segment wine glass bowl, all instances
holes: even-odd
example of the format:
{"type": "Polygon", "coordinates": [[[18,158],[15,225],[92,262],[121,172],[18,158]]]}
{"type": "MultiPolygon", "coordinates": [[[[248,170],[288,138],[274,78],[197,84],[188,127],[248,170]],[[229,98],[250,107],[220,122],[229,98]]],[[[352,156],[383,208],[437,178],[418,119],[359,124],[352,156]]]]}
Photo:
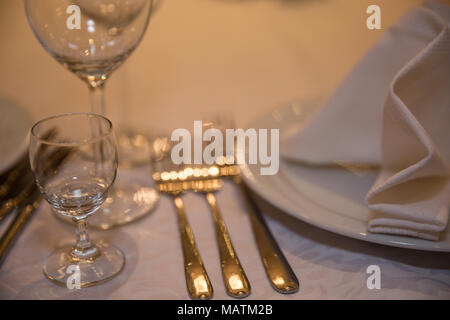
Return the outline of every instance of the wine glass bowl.
{"type": "Polygon", "coordinates": [[[144,0],[78,0],[74,1],[64,0],[25,0],[25,8],[29,23],[35,35],[46,50],[59,62],[92,86],[97,87],[104,83],[111,73],[120,66],[139,44],[147,28],[152,8],[152,1],[144,0]],[[79,30],[74,23],[74,28],[70,27],[70,23],[79,21],[79,30]],[[71,10],[74,5],[79,8],[79,12],[71,10]],[[79,18],[75,15],[79,14],[79,18]]]}
{"type": "Polygon", "coordinates": [[[90,16],[103,21],[103,23],[112,28],[118,28],[118,32],[123,29],[137,17],[146,5],[146,1],[144,0],[125,1],[117,0],[98,0],[94,1],[90,0],[76,0],[77,4],[84,8],[85,12],[90,16]]]}
{"type": "Polygon", "coordinates": [[[60,249],[54,252],[47,260],[44,267],[44,274],[51,280],[59,284],[65,285],[68,277],[66,270],[71,266],[76,266],[80,273],[80,285],[85,287],[104,282],[117,274],[122,270],[125,260],[123,253],[118,249],[103,242],[95,244],[91,243],[87,229],[87,218],[96,212],[107,198],[109,191],[115,180],[118,162],[116,144],[111,122],[102,116],[88,113],[75,113],[51,117],[38,122],[31,128],[29,155],[31,168],[37,185],[46,200],[60,214],[66,217],[70,217],[77,225],[77,240],[75,245],[60,249]],[[66,156],[62,163],[49,161],[53,155],[63,152],[66,156]],[[45,133],[52,130],[56,133],[50,136],[45,133]]]}

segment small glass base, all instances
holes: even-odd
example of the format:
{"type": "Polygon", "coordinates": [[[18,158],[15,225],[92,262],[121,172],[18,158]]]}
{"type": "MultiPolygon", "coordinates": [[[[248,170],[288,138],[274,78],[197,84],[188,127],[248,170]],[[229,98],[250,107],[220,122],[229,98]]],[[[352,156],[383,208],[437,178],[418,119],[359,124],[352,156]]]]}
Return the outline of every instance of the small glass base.
{"type": "Polygon", "coordinates": [[[96,255],[89,259],[80,259],[74,258],[71,254],[73,247],[69,246],[64,247],[52,253],[47,259],[43,268],[44,275],[53,282],[59,285],[72,289],[79,284],[80,287],[87,287],[103,283],[111,279],[122,271],[125,264],[125,257],[121,250],[104,242],[100,242],[95,245],[97,249],[96,255]]]}

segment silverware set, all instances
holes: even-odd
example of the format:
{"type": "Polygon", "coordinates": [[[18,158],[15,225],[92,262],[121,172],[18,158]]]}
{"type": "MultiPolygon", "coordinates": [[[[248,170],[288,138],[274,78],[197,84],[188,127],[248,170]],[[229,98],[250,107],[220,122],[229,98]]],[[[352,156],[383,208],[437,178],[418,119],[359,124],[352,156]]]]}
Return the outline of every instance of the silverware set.
{"type": "Polygon", "coordinates": [[[255,240],[267,275],[272,286],[277,292],[285,294],[297,292],[299,288],[298,280],[275,240],[242,179],[239,167],[233,164],[227,163],[226,157],[218,158],[215,165],[205,166],[175,166],[170,159],[171,144],[166,136],[155,140],[154,145],[155,156],[152,162],[153,168],[153,179],[157,184],[159,191],[173,196],[179,219],[184,260],[186,282],[189,295],[194,299],[206,299],[212,297],[213,289],[195,243],[194,236],[190,227],[183,208],[182,193],[190,191],[203,193],[211,209],[215,225],[217,242],[221,263],[222,275],[227,294],[235,298],[243,298],[249,295],[251,291],[251,286],[234,248],[214,194],[222,188],[224,178],[229,179],[238,186],[246,206],[255,240]]]}

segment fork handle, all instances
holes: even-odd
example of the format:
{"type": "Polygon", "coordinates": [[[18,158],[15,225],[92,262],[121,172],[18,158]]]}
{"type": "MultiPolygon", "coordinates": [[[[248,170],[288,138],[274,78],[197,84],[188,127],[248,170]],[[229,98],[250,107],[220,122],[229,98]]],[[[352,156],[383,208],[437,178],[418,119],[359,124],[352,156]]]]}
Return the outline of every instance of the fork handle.
{"type": "Polygon", "coordinates": [[[270,231],[254,200],[250,196],[248,188],[243,182],[241,176],[236,176],[233,180],[238,185],[243,198],[244,198],[251,223],[254,235],[265,270],[271,284],[276,291],[285,294],[296,293],[299,289],[299,282],[296,276],[282,252],[270,231]]]}
{"type": "Polygon", "coordinates": [[[249,295],[251,290],[249,282],[232,245],[226,226],[221,216],[214,193],[208,192],[206,194],[206,198],[211,207],[215,223],[217,240],[219,249],[219,253],[221,262],[222,274],[227,293],[231,296],[237,298],[243,298],[249,295]]]}
{"type": "Polygon", "coordinates": [[[184,267],[186,283],[189,295],[194,299],[208,299],[212,297],[213,293],[213,289],[209,278],[204,266],[200,255],[197,248],[192,230],[188,222],[184,209],[183,202],[180,196],[176,195],[173,198],[176,209],[177,209],[179,226],[184,260],[184,267]]]}

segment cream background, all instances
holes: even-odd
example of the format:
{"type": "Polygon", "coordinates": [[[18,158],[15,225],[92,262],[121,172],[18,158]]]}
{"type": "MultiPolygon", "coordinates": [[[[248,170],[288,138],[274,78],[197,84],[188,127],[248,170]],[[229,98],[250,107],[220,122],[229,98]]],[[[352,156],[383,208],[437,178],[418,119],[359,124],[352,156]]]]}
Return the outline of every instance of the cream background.
{"type": "MultiPolygon", "coordinates": [[[[143,130],[151,128],[166,130],[181,126],[191,128],[192,120],[218,113],[233,114],[238,125],[244,125],[256,116],[280,104],[320,93],[328,93],[334,89],[353,65],[379,37],[383,30],[367,30],[365,8],[374,1],[361,0],[162,0],[162,4],[150,22],[149,29],[141,44],[127,62],[111,78],[106,88],[107,114],[116,122],[120,119],[143,130]]],[[[0,95],[6,95],[27,107],[37,119],[57,113],[80,111],[90,111],[88,92],[84,83],[61,66],[43,49],[35,38],[26,20],[22,0],[0,0],[0,95]]],[[[382,28],[386,28],[410,7],[421,3],[415,0],[381,0],[382,28]]]]}

